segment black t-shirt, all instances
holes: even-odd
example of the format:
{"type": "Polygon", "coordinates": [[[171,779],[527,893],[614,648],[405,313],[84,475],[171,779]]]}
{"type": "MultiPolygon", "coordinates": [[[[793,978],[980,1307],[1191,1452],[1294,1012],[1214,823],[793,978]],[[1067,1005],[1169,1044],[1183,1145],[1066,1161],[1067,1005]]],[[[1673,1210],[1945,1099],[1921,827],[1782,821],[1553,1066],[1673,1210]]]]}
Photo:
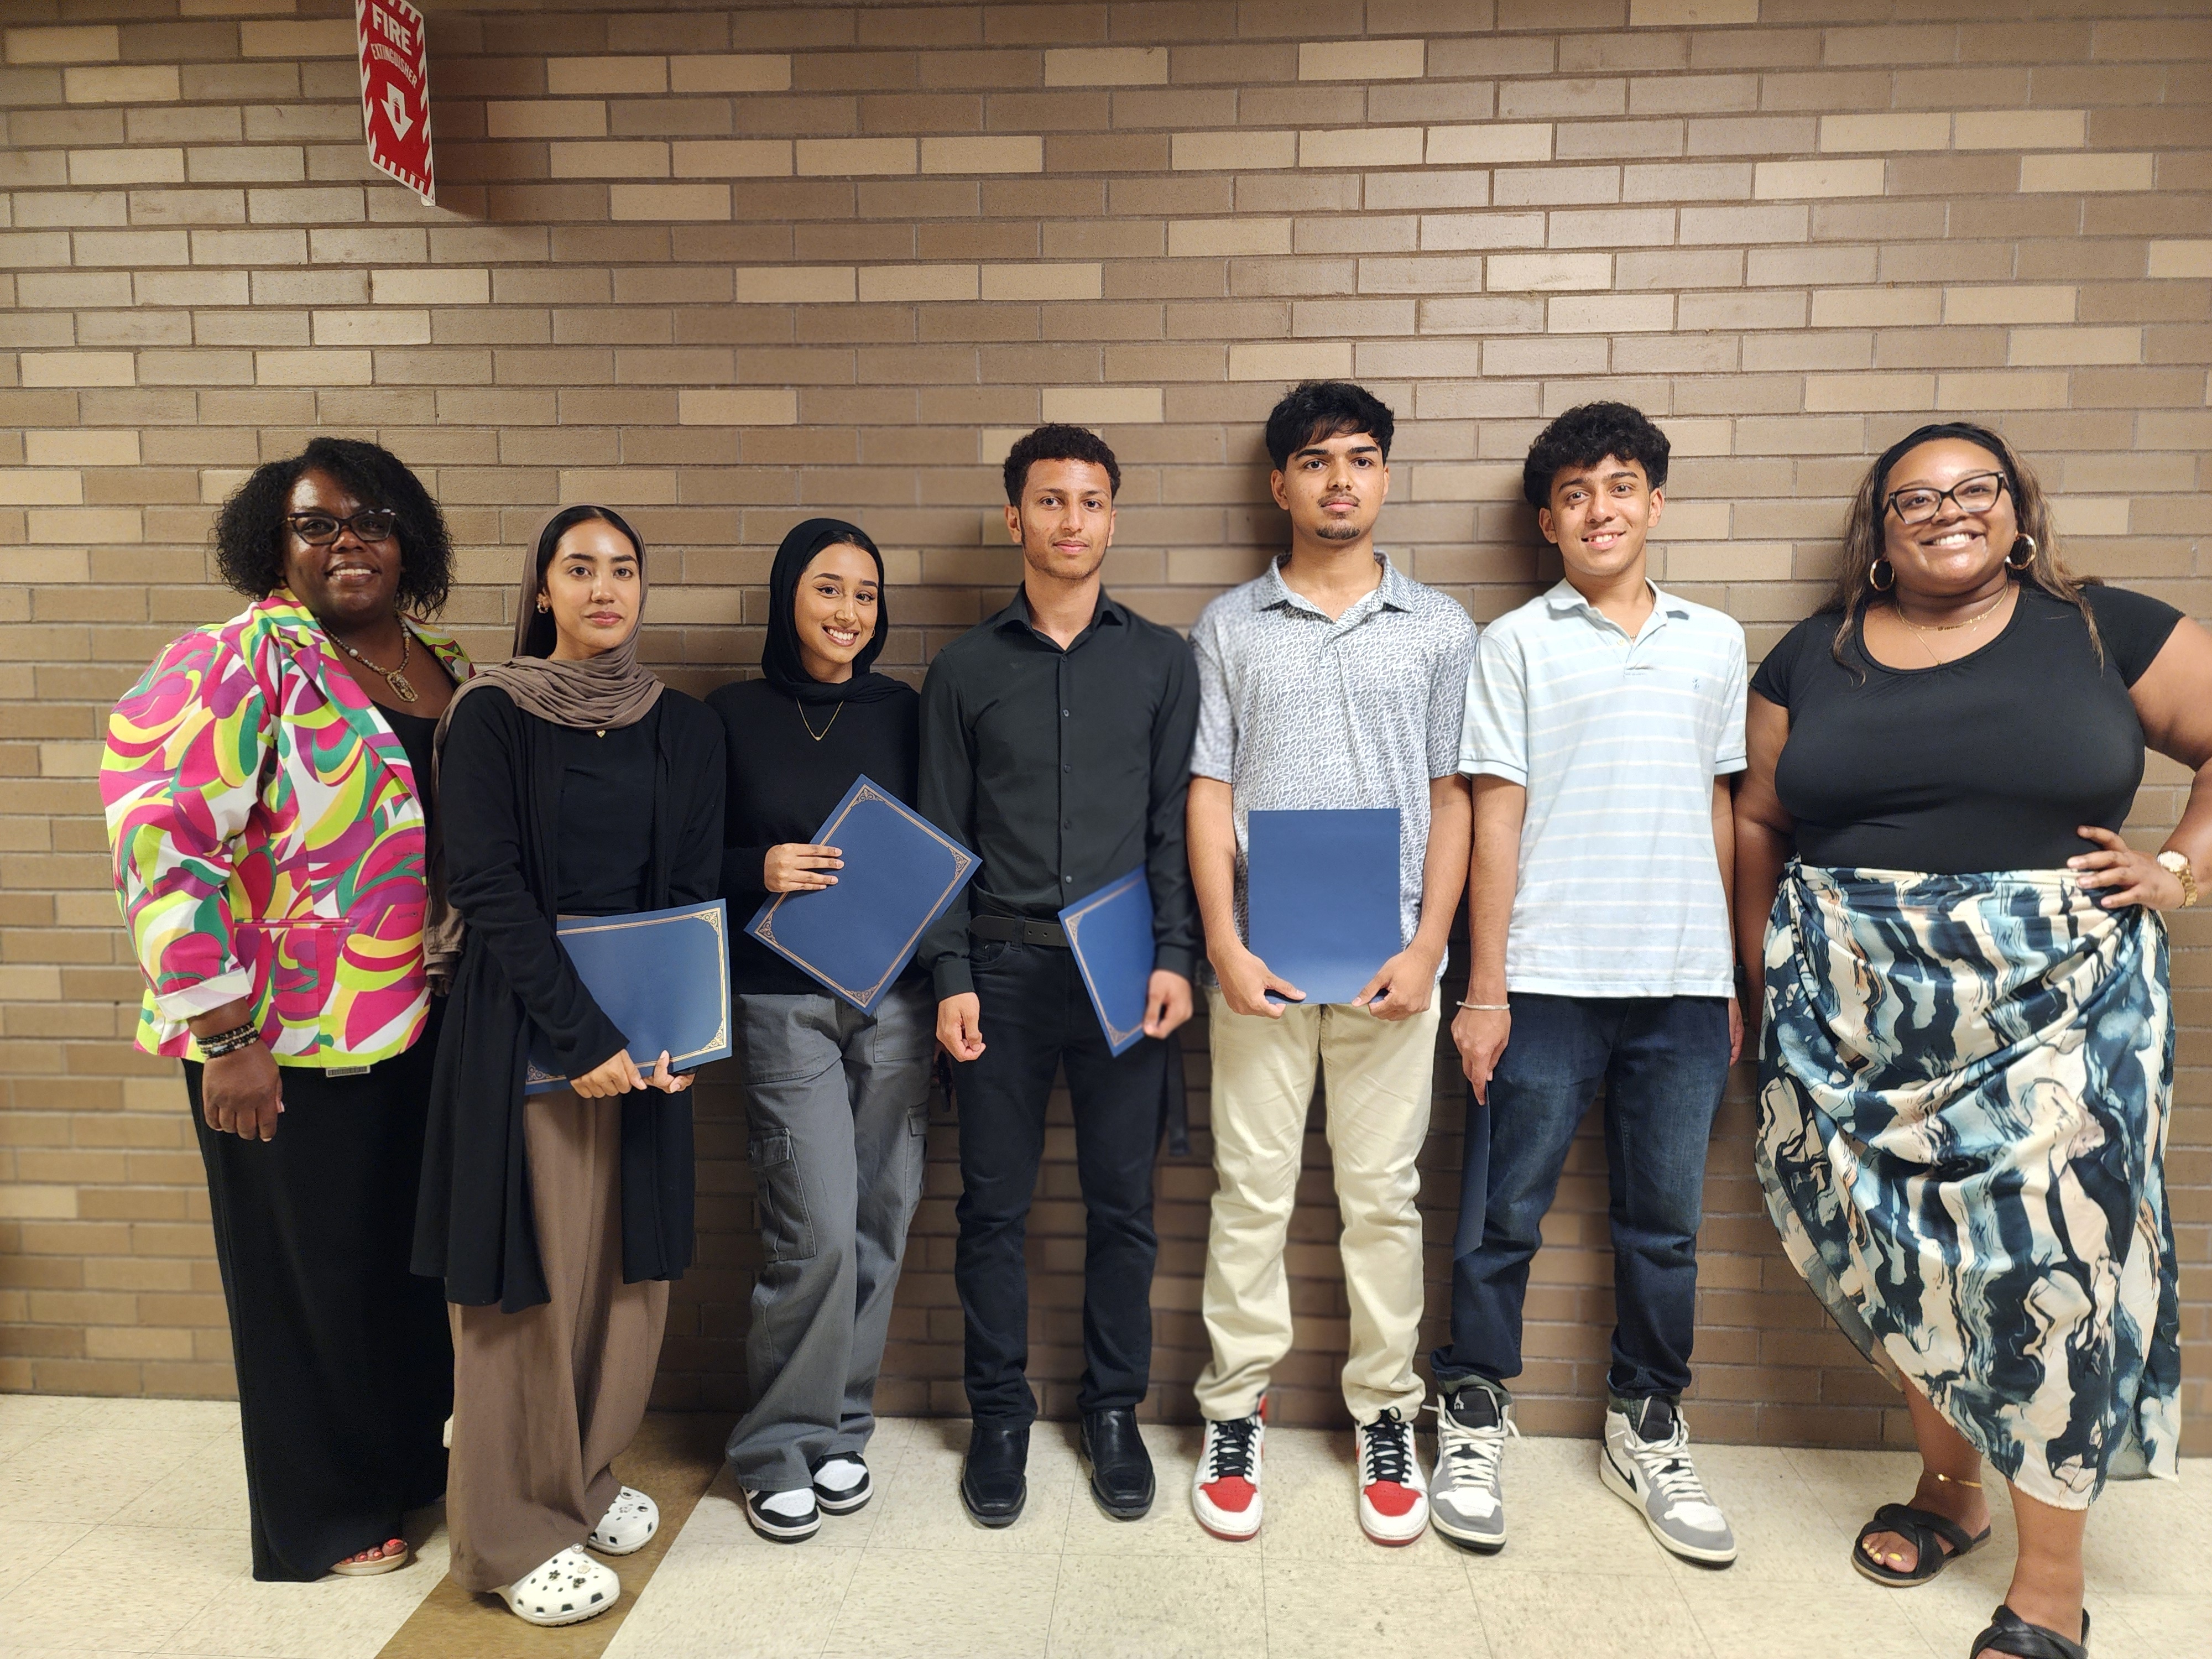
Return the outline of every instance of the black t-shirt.
{"type": "Polygon", "coordinates": [[[730,908],[732,989],[742,994],[827,994],[823,985],[742,931],[766,896],[763,860],[770,846],[807,842],[862,773],[909,806],[916,802],[920,696],[904,685],[885,698],[803,707],[762,678],[720,685],[704,700],[723,721],[727,742],[728,773],[722,889],[730,908]]]}
{"type": "Polygon", "coordinates": [[[558,811],[557,908],[562,915],[605,915],[632,913],[646,908],[645,894],[653,849],[660,707],[658,702],[641,720],[598,734],[591,730],[555,726],[553,742],[562,767],[558,811]]]}
{"type": "Polygon", "coordinates": [[[2012,620],[1989,644],[1949,664],[1901,671],[1873,661],[1856,629],[1839,664],[1831,651],[1840,613],[1820,612],[1797,625],[1764,660],[1750,690],[1789,712],[1791,727],[1775,773],[1778,797],[1795,819],[1797,853],[1808,864],[1949,874],[2058,867],[2089,847],[2075,833],[2081,824],[2120,828],[2142,775],[2144,738],[2128,690],[2154,659],[2184,613],[2152,597],[2100,585],[2083,589],[2105,648],[2100,665],[2081,611],[2038,588],[2022,586],[2012,620]]]}
{"type": "Polygon", "coordinates": [[[417,798],[424,813],[426,842],[434,838],[436,831],[436,804],[434,793],[431,788],[437,718],[409,714],[379,704],[376,710],[399,739],[417,781],[417,798]]]}

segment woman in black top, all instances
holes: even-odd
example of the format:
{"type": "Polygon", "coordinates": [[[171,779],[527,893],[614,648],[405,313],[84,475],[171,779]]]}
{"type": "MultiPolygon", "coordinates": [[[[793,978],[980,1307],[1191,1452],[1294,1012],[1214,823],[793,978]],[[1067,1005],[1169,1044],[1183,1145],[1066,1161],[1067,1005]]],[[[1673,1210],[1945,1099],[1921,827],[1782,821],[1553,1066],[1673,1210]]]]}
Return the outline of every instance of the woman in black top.
{"type": "Polygon", "coordinates": [[[665,1328],[669,1284],[691,1261],[693,1176],[689,1076],[672,1076],[666,1054],[645,1075],[557,942],[561,916],[633,913],[712,900],[719,878],[724,763],[720,727],[699,703],[665,687],[635,660],[645,590],[644,554],[634,532],[609,509],[578,506],[549,522],[524,570],[514,660],[483,671],[453,700],[441,733],[438,762],[448,914],[434,892],[427,951],[454,983],[437,1059],[416,1255],[416,1271],[444,1279],[457,1333],[454,1418],[447,1507],[453,1577],[465,1590],[497,1593],[529,1623],[571,1624],[612,1607],[620,1582],[580,1547],[619,1556],[642,1547],[658,1528],[657,1510],[611,1473],[644,1413],[665,1328]],[[534,1031],[542,1035],[569,1087],[525,1097],[526,1060],[534,1031]]]}
{"type": "MultiPolygon", "coordinates": [[[[757,1185],[764,1262],[754,1291],[747,1355],[751,1405],[726,1445],[754,1528],[772,1540],[798,1542],[818,1531],[821,1514],[857,1510],[872,1494],[864,1455],[906,1231],[920,1194],[935,1004],[922,975],[909,968],[867,1016],[734,927],[731,934],[736,1043],[747,1081],[750,1156],[757,1185]]],[[[803,521],[785,538],[774,564],[762,678],[721,686],[707,698],[726,729],[729,759],[722,886],[736,921],[771,894],[817,890],[836,883],[841,851],[811,838],[860,775],[909,805],[916,796],[919,697],[909,686],[870,670],[888,630],[882,556],[864,531],[842,520],[803,521]]]]}
{"type": "Polygon", "coordinates": [[[2109,1474],[2176,1474],[2179,1382],[2178,1273],[2162,1174],[2174,1046],[2161,909],[2194,903],[2199,872],[2212,877],[2212,636],[2160,600],[2076,580],[2057,558],[2047,502],[2002,439],[1982,428],[1951,422],[1918,429],[1880,458],[1853,503],[1834,599],[1777,646],[1751,684],[1747,771],[1736,803],[1736,917],[1742,963],[1765,980],[1759,1172],[1787,1251],[1844,1330],[1904,1390],[1924,1470],[1911,1504],[1881,1505],[1852,1547],[1857,1571],[1893,1587],[1922,1583],[1990,1536],[1981,1480],[1985,1458],[2011,1486],[2020,1546],[2008,1592],[1972,1651],[2079,1659],[2087,1642],[2081,1549],[2087,1510],[2109,1474]],[[2149,745],[2197,771],[2188,811],[2155,860],[2121,836],[2149,745]]]}

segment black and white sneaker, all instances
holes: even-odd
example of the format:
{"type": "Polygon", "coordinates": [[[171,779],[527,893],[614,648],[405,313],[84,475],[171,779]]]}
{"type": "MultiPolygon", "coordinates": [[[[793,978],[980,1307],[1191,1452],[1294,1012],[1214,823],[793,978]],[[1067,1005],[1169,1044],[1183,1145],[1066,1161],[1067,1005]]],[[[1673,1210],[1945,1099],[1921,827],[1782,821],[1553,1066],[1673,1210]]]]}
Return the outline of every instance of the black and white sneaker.
{"type": "Polygon", "coordinates": [[[854,1513],[866,1505],[872,1495],[872,1476],[864,1461],[857,1453],[829,1458],[812,1470],[812,1493],[821,1510],[834,1516],[854,1513]]]}
{"type": "Polygon", "coordinates": [[[749,1523],[763,1539],[780,1543],[797,1543],[813,1537],[820,1529],[823,1516],[811,1487],[771,1493],[746,1492],[744,1506],[749,1523]]]}

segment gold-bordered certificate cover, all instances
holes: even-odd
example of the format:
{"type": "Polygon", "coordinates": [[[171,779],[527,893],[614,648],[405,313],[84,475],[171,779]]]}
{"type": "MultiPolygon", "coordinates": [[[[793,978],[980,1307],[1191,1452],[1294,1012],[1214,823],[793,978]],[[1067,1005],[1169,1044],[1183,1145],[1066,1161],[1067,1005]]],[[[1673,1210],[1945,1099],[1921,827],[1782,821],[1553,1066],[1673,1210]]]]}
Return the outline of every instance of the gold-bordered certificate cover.
{"type": "MultiPolygon", "coordinates": [[[[708,903],[615,916],[562,918],[557,926],[561,945],[595,1002],[626,1037],[632,1061],[648,1073],[665,1049],[672,1072],[682,1073],[732,1054],[730,981],[726,902],[718,898],[708,903]]],[[[532,1030],[525,1091],[541,1094],[565,1085],[543,1033],[532,1030]]]]}
{"type": "Polygon", "coordinates": [[[884,993],[911,961],[925,932],[941,915],[975,872],[977,857],[863,774],[817,830],[813,842],[838,848],[843,863],[836,884],[822,890],[770,895],[745,931],[861,1011],[872,1014],[884,993]]]}

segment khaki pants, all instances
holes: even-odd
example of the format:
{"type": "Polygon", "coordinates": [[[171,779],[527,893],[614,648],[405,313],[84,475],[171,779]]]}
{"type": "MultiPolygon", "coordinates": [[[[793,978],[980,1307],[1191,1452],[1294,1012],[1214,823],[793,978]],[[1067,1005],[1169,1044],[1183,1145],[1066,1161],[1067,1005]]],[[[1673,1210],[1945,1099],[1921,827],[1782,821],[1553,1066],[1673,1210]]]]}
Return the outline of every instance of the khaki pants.
{"type": "Polygon", "coordinates": [[[456,1395],[447,1497],[452,1578],[465,1590],[481,1594],[518,1580],[565,1548],[582,1543],[620,1491],[611,1463],[632,1441],[646,1410],[665,1329],[670,1286],[665,1281],[622,1282],[620,1102],[586,1100],[566,1089],[526,1102],[526,1146],[536,1235],[550,1301],[510,1315],[494,1306],[453,1306],[456,1395]]]}
{"type": "Polygon", "coordinates": [[[1341,1376],[1346,1403],[1356,1422],[1369,1423],[1394,1406],[1411,1422],[1425,1395],[1413,1368],[1423,1305],[1423,1262],[1416,1159],[1428,1129],[1438,1008],[1397,1023],[1348,1006],[1286,1008],[1279,1020],[1233,1013],[1217,988],[1209,993],[1212,1060],[1212,1121],[1218,1189],[1212,1200],[1202,1308],[1212,1353],[1194,1389],[1202,1416],[1219,1421],[1253,1413],[1294,1335],[1284,1257],[1317,1058],[1326,1079],[1328,1135],[1342,1224],[1341,1250],[1350,1316],[1350,1352],[1341,1376]]]}

